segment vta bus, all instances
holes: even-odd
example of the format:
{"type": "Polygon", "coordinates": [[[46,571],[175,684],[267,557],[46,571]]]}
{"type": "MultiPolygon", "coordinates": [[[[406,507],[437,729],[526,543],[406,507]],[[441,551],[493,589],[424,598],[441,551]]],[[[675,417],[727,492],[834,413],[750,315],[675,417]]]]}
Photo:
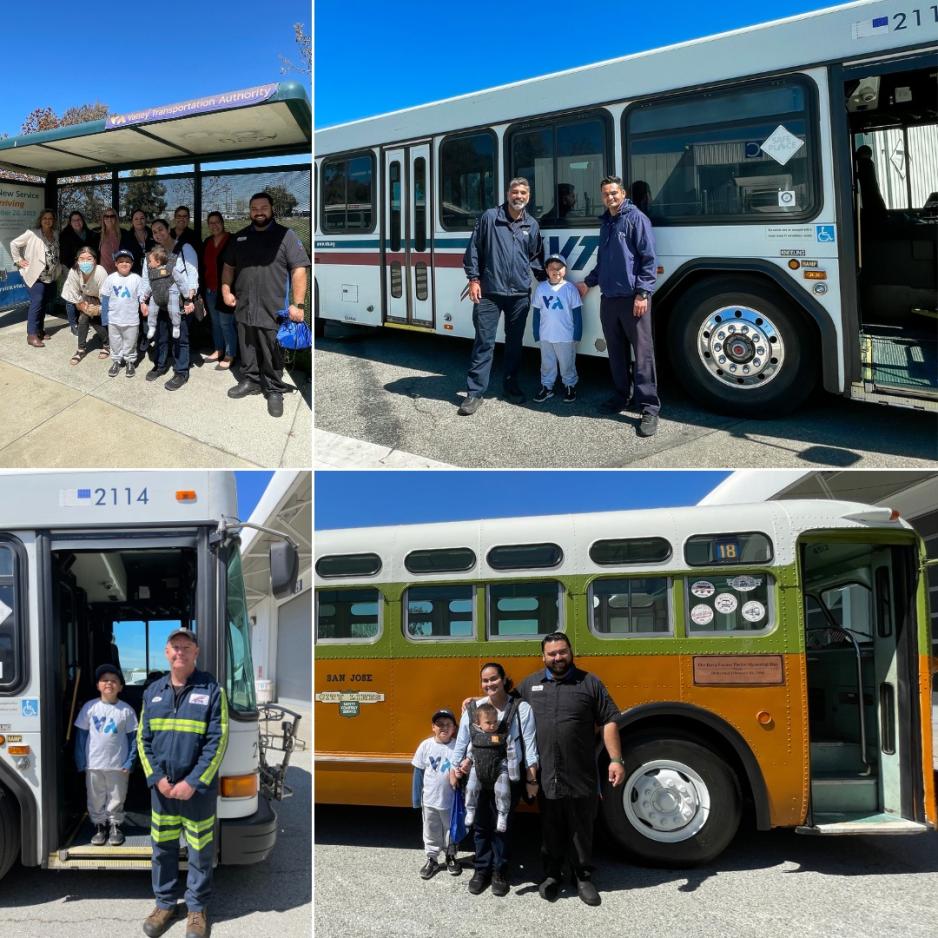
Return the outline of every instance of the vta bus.
{"type": "MultiPolygon", "coordinates": [[[[499,660],[516,682],[542,667],[540,637],[559,629],[569,636],[578,666],[601,677],[618,707],[626,783],[616,790],[603,781],[602,816],[622,849],[646,863],[681,866],[712,860],[732,840],[747,807],[758,829],[785,828],[820,835],[923,832],[936,826],[931,703],[933,669],[927,611],[923,543],[910,526],[889,509],[839,501],[787,501],[734,506],[680,508],[317,531],[315,684],[316,798],[321,803],[410,806],[411,757],[438,707],[454,708],[478,689],[481,664],[499,660]]],[[[601,780],[608,759],[596,736],[601,780]]]]}
{"type": "MultiPolygon", "coordinates": [[[[609,173],[647,189],[659,257],[653,316],[661,355],[667,346],[677,375],[692,396],[714,409],[758,417],[796,408],[817,384],[839,396],[938,411],[938,350],[934,331],[938,288],[938,7],[866,0],[319,130],[315,138],[319,202],[315,238],[315,315],[321,333],[327,320],[470,337],[474,334],[461,257],[480,212],[503,201],[508,179],[522,175],[532,184],[528,211],[538,218],[548,252],[566,255],[568,280],[580,281],[594,267],[599,236],[600,180],[609,173]],[[873,159],[855,160],[856,150],[869,146],[873,159]]],[[[586,298],[581,354],[605,355],[596,290],[586,298]]],[[[524,342],[534,346],[530,324],[524,342]]]]}
{"type": "MultiPolygon", "coordinates": [[[[219,771],[216,841],[220,864],[263,862],[275,844],[278,821],[267,794],[281,783],[276,766],[266,767],[255,694],[250,632],[239,549],[236,487],[233,473],[202,471],[0,473],[0,795],[0,876],[19,858],[24,866],[57,869],[150,869],[150,795],[138,760],[129,780],[123,846],[92,847],[84,780],[75,768],[73,723],[84,701],[97,697],[95,669],[106,662],[119,668],[125,684],[119,696],[140,715],[144,688],[169,670],[164,650],[169,632],[181,626],[193,629],[200,645],[197,666],[212,673],[227,693],[230,738],[219,771]],[[260,769],[273,772],[273,786],[260,769]]],[[[280,597],[292,590],[297,571],[296,545],[282,539],[271,546],[271,589],[280,597]]]]}

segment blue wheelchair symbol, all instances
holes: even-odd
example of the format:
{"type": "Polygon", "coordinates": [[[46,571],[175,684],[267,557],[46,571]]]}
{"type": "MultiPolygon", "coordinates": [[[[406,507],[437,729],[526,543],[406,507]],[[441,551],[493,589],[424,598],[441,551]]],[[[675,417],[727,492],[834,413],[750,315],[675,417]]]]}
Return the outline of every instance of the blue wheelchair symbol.
{"type": "Polygon", "coordinates": [[[827,243],[831,243],[835,241],[835,230],[834,225],[816,225],[816,237],[818,242],[827,243]]]}
{"type": "Polygon", "coordinates": [[[21,715],[24,717],[39,717],[39,703],[38,699],[32,698],[21,700],[21,715]]]}

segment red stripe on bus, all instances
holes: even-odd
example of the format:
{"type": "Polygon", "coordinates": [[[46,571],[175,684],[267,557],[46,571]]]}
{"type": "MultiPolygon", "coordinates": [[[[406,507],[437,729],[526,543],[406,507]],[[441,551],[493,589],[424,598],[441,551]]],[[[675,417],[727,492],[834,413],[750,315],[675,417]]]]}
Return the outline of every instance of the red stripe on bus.
{"type": "MultiPolygon", "coordinates": [[[[380,253],[348,252],[330,252],[315,255],[314,260],[317,265],[364,265],[377,266],[381,265],[381,257],[380,253]]],[[[463,254],[445,254],[439,253],[432,256],[432,266],[439,268],[463,268],[463,254]]],[[[431,264],[431,254],[411,254],[412,261],[431,264]]],[[[403,253],[390,253],[386,254],[387,262],[397,262],[403,264],[405,256],[403,253]]]]}

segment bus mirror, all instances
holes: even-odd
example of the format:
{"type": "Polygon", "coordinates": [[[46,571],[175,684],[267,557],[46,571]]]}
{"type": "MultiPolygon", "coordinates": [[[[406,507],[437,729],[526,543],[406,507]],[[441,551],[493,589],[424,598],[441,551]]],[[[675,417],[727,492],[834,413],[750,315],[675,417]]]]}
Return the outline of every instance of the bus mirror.
{"type": "Polygon", "coordinates": [[[275,598],[281,599],[291,595],[294,591],[298,575],[299,558],[297,550],[294,545],[286,541],[275,541],[270,544],[269,559],[272,592],[275,598]]]}

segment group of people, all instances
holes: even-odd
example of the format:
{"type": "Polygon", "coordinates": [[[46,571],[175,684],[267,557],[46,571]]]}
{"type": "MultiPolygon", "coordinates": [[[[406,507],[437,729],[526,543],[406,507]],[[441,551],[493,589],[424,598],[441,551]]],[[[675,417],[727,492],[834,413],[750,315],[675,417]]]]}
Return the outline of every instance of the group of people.
{"type": "Polygon", "coordinates": [[[176,208],[172,225],[165,219],[148,220],[139,208],[132,213],[130,230],[120,229],[116,209],[104,209],[100,231],[91,230],[81,212],[72,212],[62,232],[57,231],[55,212],[43,209],[34,228],[11,240],[10,253],[29,292],[27,343],[34,348],[45,348],[45,317],[55,306],[57,281],[64,275],[61,294],[72,333],[79,343],[70,363],[77,366],[89,353],[89,331],[99,339],[99,359],[111,359],[108,375],[132,377],[150,348],[153,362],[145,380],[153,382],[174,371],[163,387],[176,392],[188,382],[190,363],[189,316],[211,317],[213,350],[202,358],[223,372],[239,361],[238,383],[227,391],[232,399],[264,393],[271,417],[283,414],[283,395],[293,388],[283,380],[283,356],[276,335],[283,320],[303,321],[310,260],[296,232],[274,221],[272,196],[262,191],[250,199],[251,224],[232,235],[226,232],[222,213],[213,210],[206,218],[210,234],[200,245],[192,227],[187,206],[176,208]]]}
{"type": "Polygon", "coordinates": [[[186,938],[204,938],[210,933],[206,908],[211,892],[215,848],[214,835],[219,778],[218,770],[229,739],[226,694],[210,673],[197,670],[198,637],[188,629],[178,628],[169,634],[164,651],[170,670],[156,676],[145,690],[140,718],[128,703],[118,698],[124,684],[120,667],[108,662],[97,667],[95,677],[98,697],[86,702],[76,719],[75,761],[79,772],[85,773],[88,815],[95,828],[91,845],[119,847],[124,841],[125,804],[130,776],[138,755],[151,797],[152,885],[157,905],[144,921],[143,932],[151,938],[162,935],[181,913],[177,900],[180,835],[185,836],[188,867],[185,896],[187,915],[186,938]]]}
{"type": "Polygon", "coordinates": [[[616,788],[626,780],[616,719],[620,713],[600,679],[576,666],[568,635],[553,631],[541,640],[543,667],[524,680],[516,691],[500,662],[484,663],[480,673],[483,696],[466,701],[458,721],[452,710],[441,708],[431,716],[432,735],[422,742],[414,755],[413,804],[422,811],[425,861],[419,875],[428,880],[444,869],[459,876],[458,844],[451,837],[452,815],[457,787],[465,786],[466,826],[471,825],[474,844],[474,872],[467,889],[474,896],[490,886],[495,896],[506,896],[510,889],[511,815],[520,798],[538,802],[541,816],[543,874],[537,890],[543,899],[554,902],[561,890],[565,864],[569,863],[579,898],[588,905],[599,905],[602,900],[592,880],[593,827],[598,805],[598,767],[594,748],[595,728],[599,726],[608,759],[608,782],[616,788]]]}
{"type": "MultiPolygon", "coordinates": [[[[597,284],[601,292],[600,317],[611,369],[613,393],[600,409],[615,415],[630,407],[641,415],[637,433],[645,438],[657,433],[659,409],[651,320],[651,298],[656,282],[656,255],[652,226],[647,216],[631,199],[622,178],[608,175],[601,180],[601,197],[604,204],[596,265],[580,283],[566,281],[566,259],[559,253],[545,257],[538,221],[525,210],[531,195],[528,179],[516,177],[509,182],[504,203],[483,213],[476,224],[463,258],[472,308],[475,337],[467,379],[467,394],[457,411],[462,417],[474,414],[482,404],[489,383],[499,318],[504,315],[505,342],[503,383],[506,397],[518,405],[527,399],[517,380],[527,316],[532,304],[530,286],[532,273],[539,282],[533,298],[533,332],[541,350],[540,387],[533,399],[539,404],[553,396],[558,376],[563,384],[563,399],[567,404],[576,400],[576,344],[582,337],[582,299],[597,284]]],[[[640,194],[647,209],[647,191],[640,194]]]]}

